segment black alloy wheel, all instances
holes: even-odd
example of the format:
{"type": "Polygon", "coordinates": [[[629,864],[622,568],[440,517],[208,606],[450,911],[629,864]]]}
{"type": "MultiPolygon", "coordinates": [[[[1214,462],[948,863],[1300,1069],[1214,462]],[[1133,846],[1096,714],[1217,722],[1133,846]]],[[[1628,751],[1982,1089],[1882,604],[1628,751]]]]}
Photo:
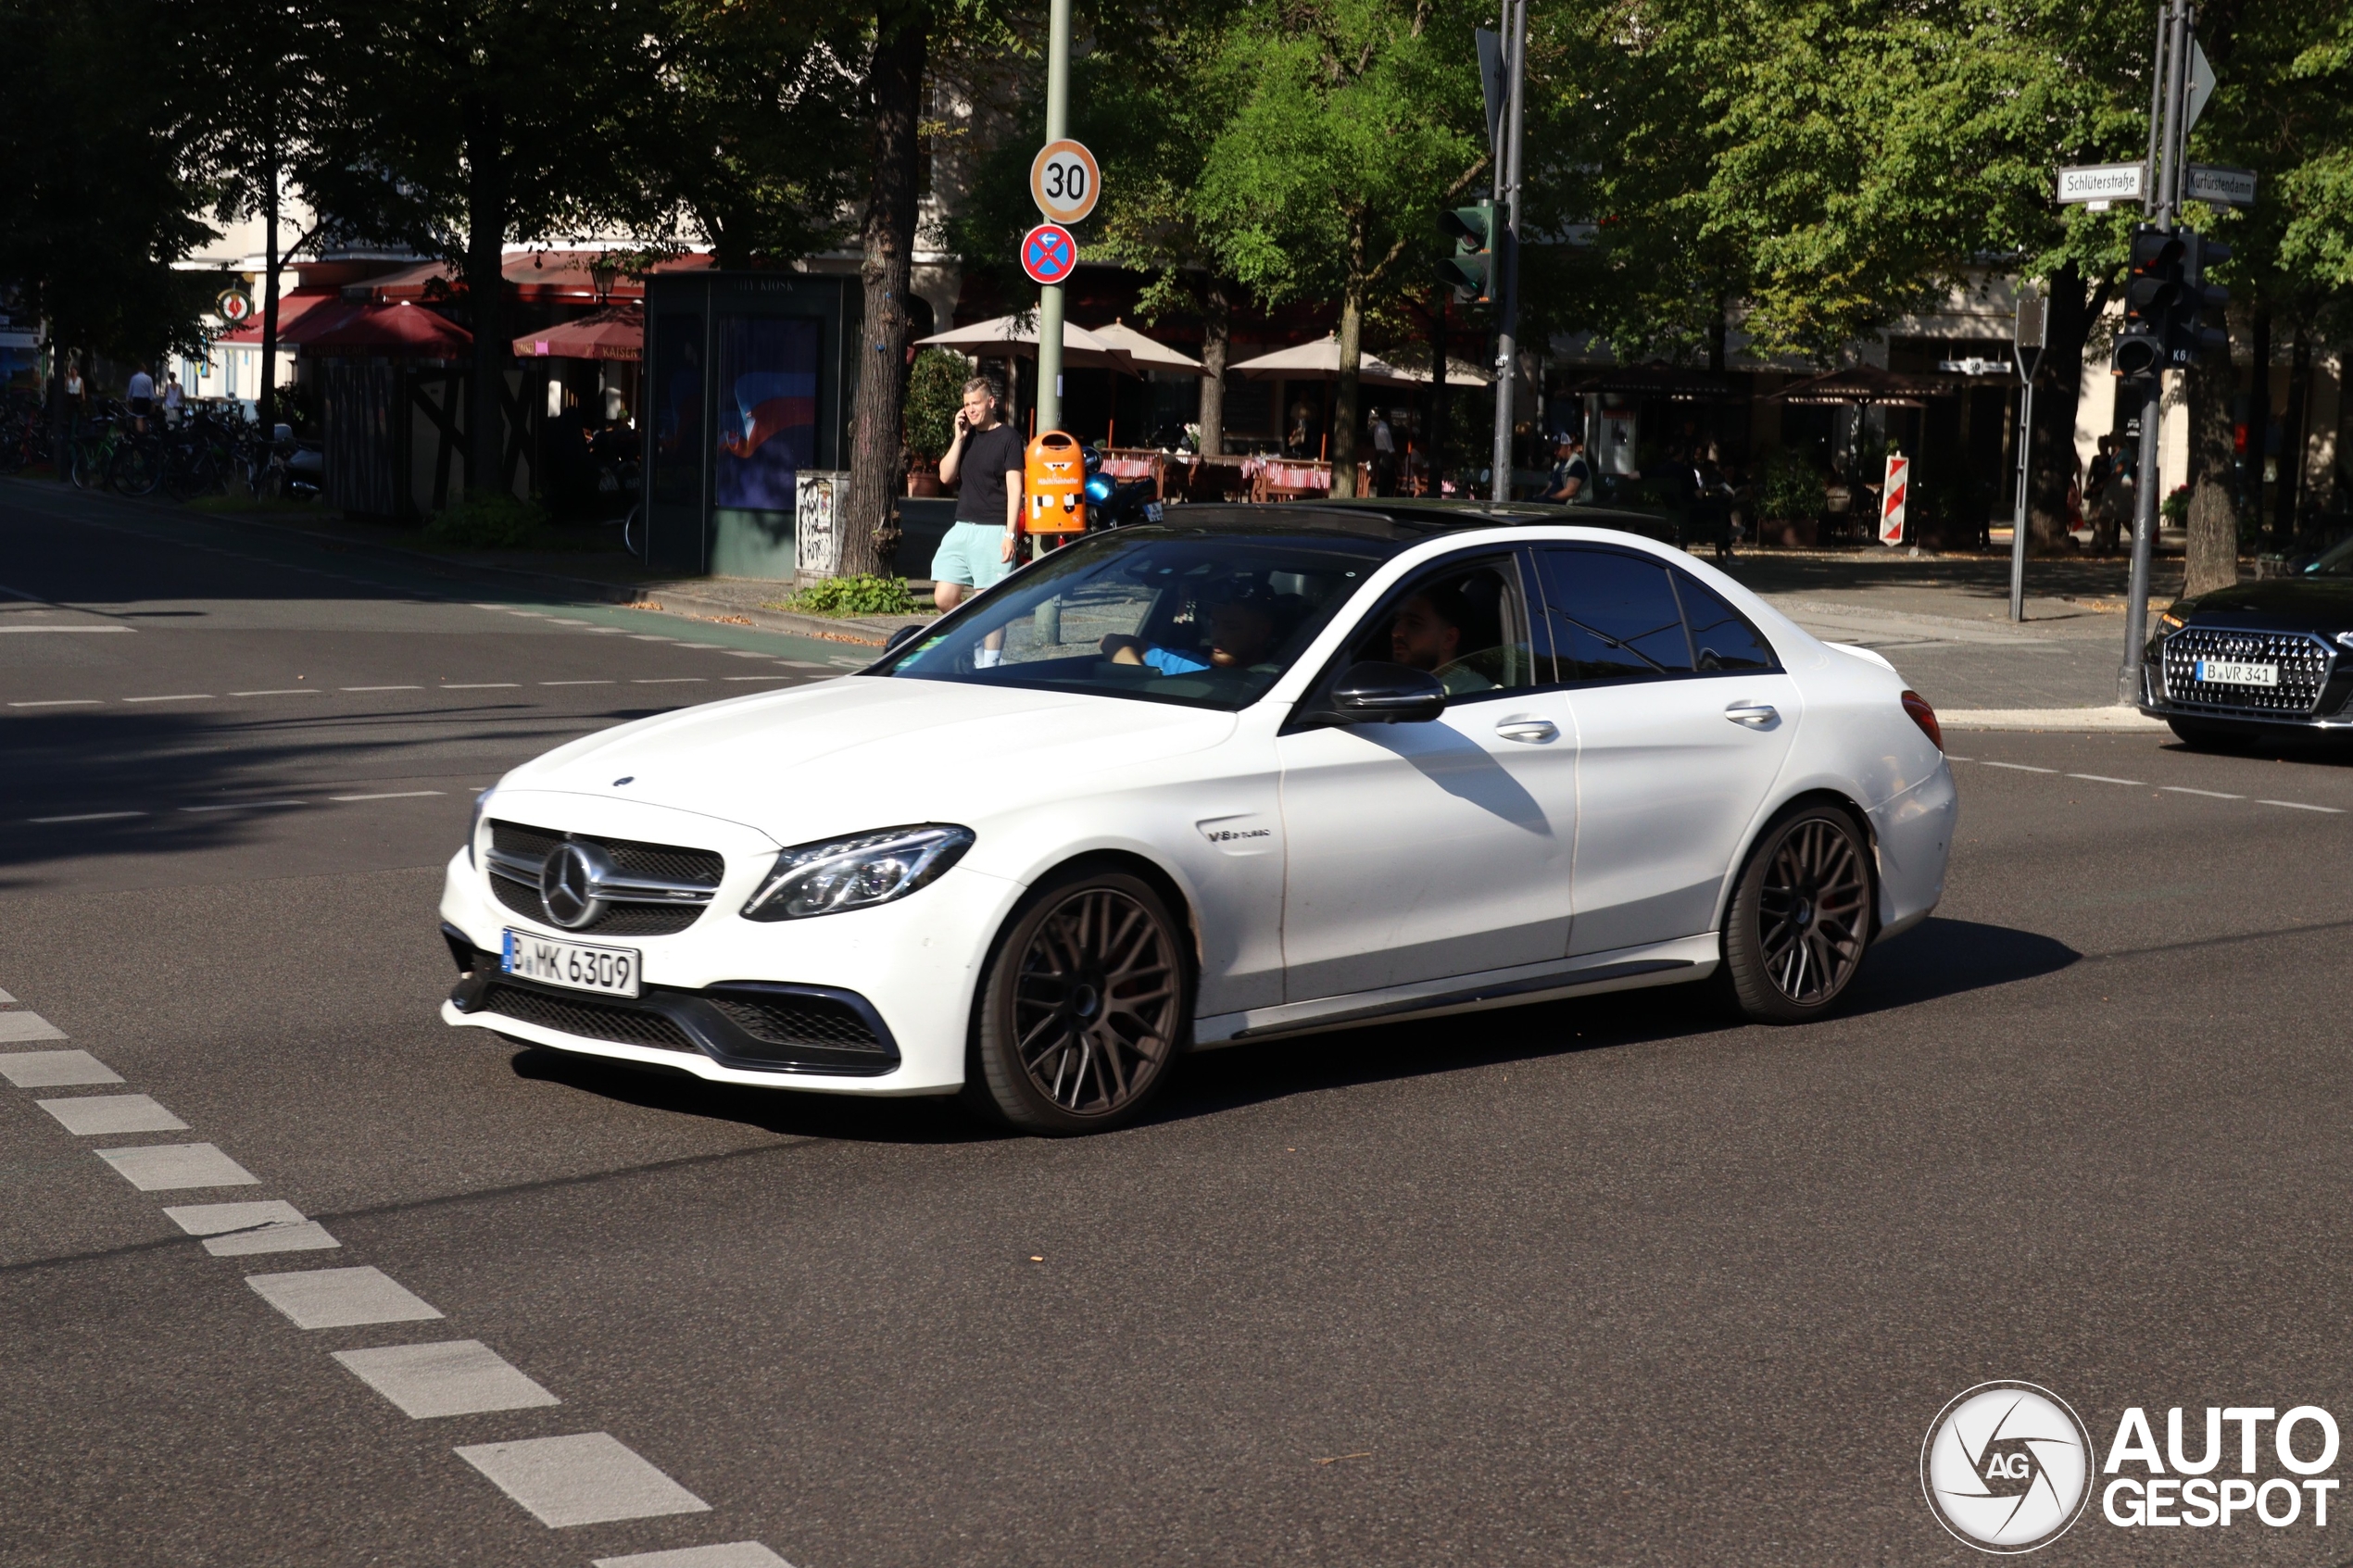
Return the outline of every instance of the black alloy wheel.
{"type": "Polygon", "coordinates": [[[1135,1118],[1157,1090],[1189,1028],[1189,980],[1181,929],[1159,893],[1143,880],[1124,872],[1083,872],[1043,884],[1008,928],[984,981],[965,1096],[977,1109],[1018,1130],[1053,1136],[1105,1131],[1135,1118]]]}
{"type": "Polygon", "coordinates": [[[1725,972],[1737,1004],[1747,1018],[1757,1022],[1795,1023],[1820,1017],[1843,992],[1859,969],[1871,932],[1872,884],[1869,847],[1852,816],[1831,806],[1805,806],[1768,827],[1753,850],[1734,892],[1724,937],[1725,972]]]}

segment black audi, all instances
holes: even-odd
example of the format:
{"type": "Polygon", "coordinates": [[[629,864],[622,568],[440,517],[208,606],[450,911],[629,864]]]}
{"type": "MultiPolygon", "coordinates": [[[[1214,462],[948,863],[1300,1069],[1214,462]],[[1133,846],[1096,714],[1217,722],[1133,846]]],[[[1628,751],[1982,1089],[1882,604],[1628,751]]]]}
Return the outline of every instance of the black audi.
{"type": "Polygon", "coordinates": [[[2191,746],[2222,746],[2261,739],[2353,731],[2353,539],[2312,560],[2297,576],[2252,581],[2179,601],[2161,616],[2145,652],[2142,711],[2163,720],[2191,746]]]}

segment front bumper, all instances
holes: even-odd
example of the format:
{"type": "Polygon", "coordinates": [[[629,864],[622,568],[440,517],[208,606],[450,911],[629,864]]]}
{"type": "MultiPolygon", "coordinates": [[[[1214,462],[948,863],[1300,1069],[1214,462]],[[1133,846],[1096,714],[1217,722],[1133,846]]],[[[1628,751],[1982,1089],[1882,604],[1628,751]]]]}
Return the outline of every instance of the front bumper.
{"type": "Polygon", "coordinates": [[[959,866],[913,896],[870,909],[774,924],[745,921],[733,913],[749,891],[732,872],[718,903],[685,932],[640,938],[581,937],[530,922],[496,901],[485,878],[459,851],[447,866],[440,911],[445,936],[464,975],[441,1010],[445,1022],[571,1052],[673,1069],[711,1081],[777,1088],[882,1096],[950,1093],[963,1085],[974,989],[990,940],[1022,893],[1020,884],[959,866]],[[497,970],[503,934],[510,927],[544,936],[635,947],[640,954],[645,994],[635,1002],[517,981],[497,970]]]}
{"type": "Polygon", "coordinates": [[[2310,631],[2213,626],[2194,620],[2187,627],[2151,638],[2145,647],[2138,710],[2147,717],[2212,725],[2308,732],[2353,731],[2353,660],[2343,657],[2339,646],[2310,631]],[[2303,668],[2286,670],[2291,680],[2302,683],[2295,702],[2233,702],[2233,688],[2204,688],[2188,678],[2187,662],[2199,656],[2201,645],[2184,639],[2207,638],[2205,657],[2253,657],[2266,661],[2295,660],[2303,668]],[[2246,653],[2214,645],[2225,640],[2247,646],[2246,653]],[[2188,683],[2187,690],[2168,684],[2176,676],[2188,683]]]}

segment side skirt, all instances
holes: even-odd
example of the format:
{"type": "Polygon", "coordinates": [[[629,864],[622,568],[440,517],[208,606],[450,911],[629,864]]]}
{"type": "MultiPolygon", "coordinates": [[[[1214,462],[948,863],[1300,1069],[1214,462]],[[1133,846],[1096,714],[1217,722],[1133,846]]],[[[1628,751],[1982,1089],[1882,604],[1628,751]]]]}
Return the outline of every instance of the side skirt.
{"type": "Polygon", "coordinates": [[[1195,1025],[1195,1049],[1209,1049],[1272,1037],[1454,1013],[1704,979],[1715,970],[1720,958],[1718,935],[1710,933],[1669,942],[1485,973],[1451,977],[1374,992],[1356,993],[1198,1019],[1195,1025]]]}

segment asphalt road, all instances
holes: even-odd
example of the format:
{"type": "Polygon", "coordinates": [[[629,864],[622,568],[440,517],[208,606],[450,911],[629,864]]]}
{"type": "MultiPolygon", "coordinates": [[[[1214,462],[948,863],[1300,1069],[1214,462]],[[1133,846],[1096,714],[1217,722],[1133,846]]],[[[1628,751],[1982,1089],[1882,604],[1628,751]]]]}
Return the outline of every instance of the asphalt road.
{"type": "MultiPolygon", "coordinates": [[[[2353,769],[2326,759],[2203,758],[2145,735],[1956,735],[1965,815],[1946,905],[1933,922],[1877,950],[1842,1017],[1799,1032],[1738,1027],[1692,988],[1322,1036],[1191,1061],[1151,1123],[1063,1144],[988,1135],[937,1103],[799,1099],[611,1072],[439,1023],[449,972],[433,907],[473,788],[560,738],[659,708],[824,674],[839,647],[450,583],[293,540],[0,487],[0,1054],[84,1051],[119,1083],[0,1085],[0,1564],[567,1566],[741,1542],[653,1568],[935,1568],[941,1564],[1922,1563],[1975,1562],[1922,1504],[1919,1445],[1940,1406],[1984,1379],[2030,1379],[2068,1399],[2105,1450],[2125,1407],[2240,1405],[2353,1407],[2347,1335],[2353,1105],[2345,1073],[2353,769]],[[236,1201],[291,1205],[319,1249],[216,1256],[165,1212],[236,1201]],[[249,1184],[144,1190],[175,1161],[249,1184]],[[305,1328],[339,1300],[386,1322],[305,1328]]],[[[2124,1530],[2093,1506],[2040,1562],[2343,1562],[2353,1525],[2124,1530]]]]}

